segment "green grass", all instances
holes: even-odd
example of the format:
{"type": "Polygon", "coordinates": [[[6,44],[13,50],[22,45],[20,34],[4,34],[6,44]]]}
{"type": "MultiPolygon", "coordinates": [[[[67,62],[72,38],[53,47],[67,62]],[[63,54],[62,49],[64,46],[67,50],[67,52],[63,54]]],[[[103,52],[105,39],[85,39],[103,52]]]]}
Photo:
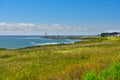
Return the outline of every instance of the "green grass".
{"type": "Polygon", "coordinates": [[[114,63],[104,69],[97,73],[94,71],[89,71],[85,73],[84,74],[83,76],[82,74],[82,80],[120,80],[120,62],[114,62],[114,63]]]}
{"type": "Polygon", "coordinates": [[[91,40],[87,40],[79,42],[77,42],[73,44],[66,44],[52,45],[40,46],[32,47],[21,49],[16,49],[12,50],[6,49],[1,49],[0,52],[0,80],[118,80],[120,79],[119,74],[120,76],[120,43],[119,41],[120,37],[113,37],[116,38],[114,41],[107,37],[93,37],[96,39],[91,40]]]}

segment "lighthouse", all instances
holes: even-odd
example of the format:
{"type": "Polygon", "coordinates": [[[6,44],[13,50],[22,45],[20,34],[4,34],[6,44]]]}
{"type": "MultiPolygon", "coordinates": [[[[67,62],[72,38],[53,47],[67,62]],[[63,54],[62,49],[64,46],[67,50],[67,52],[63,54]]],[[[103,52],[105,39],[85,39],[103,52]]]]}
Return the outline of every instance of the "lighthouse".
{"type": "Polygon", "coordinates": [[[45,38],[47,38],[47,32],[45,32],[45,38]]]}

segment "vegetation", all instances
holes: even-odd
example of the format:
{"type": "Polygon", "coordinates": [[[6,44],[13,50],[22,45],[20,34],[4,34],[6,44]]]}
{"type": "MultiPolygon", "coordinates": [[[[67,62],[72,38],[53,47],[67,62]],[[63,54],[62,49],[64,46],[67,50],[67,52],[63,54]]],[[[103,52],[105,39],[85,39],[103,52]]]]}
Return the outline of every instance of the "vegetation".
{"type": "Polygon", "coordinates": [[[120,36],[120,32],[108,32],[110,33],[107,32],[105,33],[101,33],[102,38],[103,37],[112,36],[120,36]]]}
{"type": "Polygon", "coordinates": [[[77,42],[73,44],[64,44],[52,45],[40,46],[32,47],[21,49],[0,49],[0,80],[120,80],[120,37],[103,37],[97,36],[95,37],[91,37],[95,39],[77,42]]]}

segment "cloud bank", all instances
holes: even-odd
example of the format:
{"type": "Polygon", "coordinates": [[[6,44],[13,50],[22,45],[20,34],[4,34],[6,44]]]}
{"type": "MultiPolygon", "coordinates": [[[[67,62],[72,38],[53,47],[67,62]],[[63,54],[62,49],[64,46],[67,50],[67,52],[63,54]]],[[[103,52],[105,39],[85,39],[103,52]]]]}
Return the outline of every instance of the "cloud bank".
{"type": "Polygon", "coordinates": [[[0,35],[44,35],[46,31],[48,34],[49,35],[93,35],[91,34],[96,35],[102,32],[111,32],[109,31],[113,32],[115,31],[120,32],[120,27],[119,23],[118,25],[107,25],[109,24],[105,25],[85,25],[87,26],[83,25],[85,26],[77,25],[67,25],[55,23],[53,24],[43,24],[27,23],[12,23],[0,22],[0,35]]]}
{"type": "Polygon", "coordinates": [[[63,34],[61,33],[66,34],[73,33],[73,34],[80,31],[85,30],[79,25],[64,25],[56,23],[54,24],[42,24],[28,23],[12,23],[0,22],[0,31],[3,35],[5,32],[5,34],[9,33],[7,34],[36,34],[34,33],[40,34],[44,34],[44,32],[48,32],[52,34],[58,33],[59,35],[60,33],[63,34]]]}

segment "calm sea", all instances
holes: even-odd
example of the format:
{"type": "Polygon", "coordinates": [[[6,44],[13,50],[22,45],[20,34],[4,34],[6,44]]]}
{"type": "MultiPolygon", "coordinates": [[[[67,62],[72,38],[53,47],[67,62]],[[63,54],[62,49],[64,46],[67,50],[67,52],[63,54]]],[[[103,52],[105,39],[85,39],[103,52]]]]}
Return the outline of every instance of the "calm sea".
{"type": "Polygon", "coordinates": [[[76,40],[64,39],[53,39],[43,38],[39,36],[0,36],[0,48],[22,48],[30,46],[34,46],[48,44],[64,43],[68,43],[73,42],[76,40]]]}

